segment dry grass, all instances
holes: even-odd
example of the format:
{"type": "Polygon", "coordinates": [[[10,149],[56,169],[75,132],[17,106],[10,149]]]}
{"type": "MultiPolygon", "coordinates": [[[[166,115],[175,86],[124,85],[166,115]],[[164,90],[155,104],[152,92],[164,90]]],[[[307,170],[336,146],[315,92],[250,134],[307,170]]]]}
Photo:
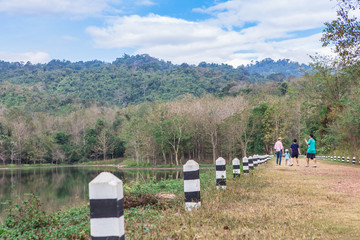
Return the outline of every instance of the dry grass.
{"type": "Polygon", "coordinates": [[[246,176],[242,175],[240,180],[228,180],[227,190],[216,190],[214,185],[202,191],[202,207],[198,210],[191,212],[185,212],[182,205],[164,211],[160,217],[145,217],[135,222],[130,220],[126,225],[126,231],[132,234],[127,235],[127,239],[264,239],[359,239],[360,233],[360,195],[358,191],[339,191],[337,179],[353,179],[345,183],[359,184],[360,168],[341,164],[328,164],[322,161],[317,169],[304,167],[305,160],[301,159],[301,167],[275,167],[272,161],[256,169],[255,174],[246,176]]]}

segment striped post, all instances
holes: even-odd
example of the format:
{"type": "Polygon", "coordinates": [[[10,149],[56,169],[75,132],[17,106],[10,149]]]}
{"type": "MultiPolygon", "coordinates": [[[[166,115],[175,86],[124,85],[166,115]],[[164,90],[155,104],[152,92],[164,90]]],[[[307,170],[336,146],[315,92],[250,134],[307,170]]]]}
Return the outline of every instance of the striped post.
{"type": "Polygon", "coordinates": [[[349,163],[350,163],[350,158],[348,156],[346,162],[349,163]]]}
{"type": "MultiPolygon", "coordinates": [[[[249,168],[248,159],[249,158],[245,157],[242,159],[243,165],[243,172],[246,174],[250,173],[249,172],[249,168]]],[[[360,164],[360,159],[359,162],[360,164]]]]}
{"type": "Polygon", "coordinates": [[[216,186],[218,190],[220,187],[220,185],[222,189],[226,189],[226,162],[224,158],[221,157],[216,160],[216,186]]]}
{"type": "Polygon", "coordinates": [[[234,158],[232,162],[233,166],[233,178],[240,178],[240,160],[238,158],[234,158]]]}
{"type": "Polygon", "coordinates": [[[333,160],[333,156],[332,155],[330,159],[331,159],[332,162],[333,160]]]}
{"type": "Polygon", "coordinates": [[[341,159],[339,155],[338,157],[338,161],[341,162],[341,159]]]}
{"type": "Polygon", "coordinates": [[[345,162],[345,158],[343,156],[342,158],[342,162],[344,163],[345,162]]]}
{"type": "Polygon", "coordinates": [[[249,167],[250,170],[253,170],[254,169],[253,158],[251,155],[248,159],[249,167]]]}
{"type": "Polygon", "coordinates": [[[253,157],[253,161],[254,167],[255,169],[259,164],[259,159],[258,155],[254,155],[253,157]]]}
{"type": "Polygon", "coordinates": [[[184,166],[183,167],[184,183],[185,205],[185,210],[190,211],[195,208],[196,209],[200,207],[201,206],[200,195],[200,186],[199,169],[199,165],[196,161],[192,160],[188,160],[184,166]]]}
{"type": "Polygon", "coordinates": [[[123,186],[122,181],[112,174],[108,172],[102,172],[89,183],[90,212],[90,231],[92,240],[107,239],[125,240],[125,236],[123,208],[123,186]]]}
{"type": "Polygon", "coordinates": [[[353,165],[357,164],[356,163],[356,159],[357,158],[353,157],[352,162],[353,165]]]}

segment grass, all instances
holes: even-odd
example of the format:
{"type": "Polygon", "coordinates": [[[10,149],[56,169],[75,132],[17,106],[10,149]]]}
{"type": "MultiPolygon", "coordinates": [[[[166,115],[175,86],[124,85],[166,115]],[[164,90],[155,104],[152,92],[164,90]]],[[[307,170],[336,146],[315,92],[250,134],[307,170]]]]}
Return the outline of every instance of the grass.
{"type": "MultiPolygon", "coordinates": [[[[200,209],[190,212],[184,211],[183,194],[183,181],[179,179],[147,183],[149,184],[140,183],[124,186],[125,195],[139,196],[156,194],[158,192],[170,192],[179,196],[165,208],[154,205],[148,205],[125,209],[126,239],[289,239],[357,239],[360,234],[360,197],[332,191],[332,177],[314,173],[327,163],[321,161],[319,169],[279,167],[274,168],[274,160],[265,165],[261,165],[253,172],[246,176],[242,174],[240,179],[233,180],[231,167],[227,171],[227,190],[217,190],[215,186],[215,172],[211,170],[201,172],[201,193],[202,205],[200,209]]],[[[88,226],[89,224],[88,205],[81,208],[76,208],[66,211],[66,216],[71,216],[60,222],[60,227],[52,226],[58,236],[70,239],[90,239],[88,226]]],[[[4,238],[1,231],[10,231],[0,226],[0,238],[4,238]]],[[[42,231],[50,233],[52,229],[48,228],[42,231]]]]}
{"type": "MultiPolygon", "coordinates": [[[[91,165],[89,166],[97,165],[101,166],[102,165],[106,165],[121,166],[124,168],[175,168],[173,169],[178,168],[182,169],[184,165],[164,164],[160,164],[154,165],[153,163],[149,163],[143,162],[138,164],[137,165],[136,160],[131,159],[116,158],[103,161],[105,160],[103,160],[91,161],[71,164],[67,163],[60,163],[56,165],[54,164],[47,163],[27,164],[23,164],[19,165],[15,164],[5,164],[7,165],[0,164],[0,169],[3,168],[29,168],[44,167],[67,166],[74,166],[79,165],[86,166],[91,165]]],[[[204,168],[215,167],[215,165],[213,164],[200,164],[200,167],[204,168]]]]}
{"type": "Polygon", "coordinates": [[[83,165],[117,165],[124,161],[124,159],[122,158],[115,158],[113,159],[105,160],[89,161],[80,163],[76,163],[76,164],[83,165]]]}
{"type": "Polygon", "coordinates": [[[18,164],[9,164],[3,165],[5,164],[0,164],[0,169],[3,168],[28,168],[47,167],[65,166],[84,165],[117,165],[119,164],[124,160],[120,158],[115,158],[113,159],[107,160],[103,160],[84,162],[71,164],[69,163],[60,163],[56,164],[46,163],[40,163],[32,164],[34,163],[18,164]]]}
{"type": "MultiPolygon", "coordinates": [[[[227,190],[216,190],[214,184],[202,185],[202,206],[198,211],[185,212],[182,205],[164,210],[160,215],[154,215],[150,220],[143,218],[126,222],[126,231],[130,234],[128,239],[260,239],[357,239],[360,233],[359,221],[358,217],[360,213],[359,197],[351,196],[333,192],[329,188],[327,178],[315,175],[302,176],[297,171],[290,171],[286,168],[276,169],[270,166],[260,166],[254,173],[247,176],[242,175],[240,180],[229,179],[232,171],[228,170],[227,190]]],[[[213,183],[213,175],[204,180],[213,183]]]]}
{"type": "MultiPolygon", "coordinates": [[[[137,164],[135,160],[131,159],[127,159],[123,161],[118,164],[121,165],[125,168],[178,168],[182,169],[183,167],[183,165],[165,164],[157,164],[155,165],[151,163],[142,162],[142,163],[137,164]]],[[[200,168],[214,168],[215,166],[215,164],[199,164],[200,168]]]]}
{"type": "Polygon", "coordinates": [[[36,163],[38,164],[20,164],[22,165],[14,164],[7,164],[5,165],[1,164],[0,166],[0,170],[2,168],[26,168],[43,167],[56,166],[56,165],[48,163],[38,163],[40,164],[36,163]]]}

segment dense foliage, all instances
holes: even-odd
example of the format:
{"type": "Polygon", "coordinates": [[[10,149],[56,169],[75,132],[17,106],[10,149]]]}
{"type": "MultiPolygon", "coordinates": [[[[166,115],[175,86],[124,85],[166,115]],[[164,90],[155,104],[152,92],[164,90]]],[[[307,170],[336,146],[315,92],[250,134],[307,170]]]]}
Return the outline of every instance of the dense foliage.
{"type": "Polygon", "coordinates": [[[111,63],[105,63],[100,61],[76,62],[53,60],[46,64],[12,63],[0,61],[0,102],[8,107],[15,106],[24,106],[28,109],[37,112],[46,112],[59,113],[76,109],[79,104],[88,104],[95,101],[108,105],[126,106],[130,104],[161,100],[165,101],[172,100],[185,94],[189,94],[198,97],[208,93],[224,95],[228,93],[229,88],[233,86],[237,90],[245,88],[251,83],[264,82],[271,80],[284,81],[288,76],[301,74],[300,70],[307,66],[285,60],[274,61],[267,59],[254,65],[242,66],[237,68],[224,64],[213,64],[201,63],[197,66],[184,64],[176,65],[153,58],[147,55],[141,55],[131,56],[125,55],[111,63]]]}
{"type": "Polygon", "coordinates": [[[59,212],[53,214],[49,214],[42,210],[40,201],[38,197],[31,195],[28,199],[19,204],[13,204],[9,210],[9,214],[6,219],[4,224],[0,226],[0,238],[3,239],[89,239],[89,207],[86,205],[59,212]]]}

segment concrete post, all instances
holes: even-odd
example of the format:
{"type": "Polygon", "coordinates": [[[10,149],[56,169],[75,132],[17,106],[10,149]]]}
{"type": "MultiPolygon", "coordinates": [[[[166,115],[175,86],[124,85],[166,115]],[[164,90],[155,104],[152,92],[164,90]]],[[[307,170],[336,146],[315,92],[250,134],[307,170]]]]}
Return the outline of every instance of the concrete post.
{"type": "Polygon", "coordinates": [[[123,186],[122,181],[112,174],[108,172],[102,172],[89,183],[90,212],[90,231],[92,239],[114,239],[121,240],[125,239],[124,219],[123,208],[123,186]]]}
{"type": "Polygon", "coordinates": [[[188,212],[195,208],[196,209],[200,207],[201,206],[200,195],[200,186],[199,169],[199,165],[196,161],[192,160],[188,160],[184,166],[183,165],[184,184],[185,204],[185,208],[188,212]]]}
{"type": "Polygon", "coordinates": [[[248,174],[249,172],[248,158],[246,157],[245,156],[242,160],[243,168],[243,173],[248,174]]]}
{"type": "Polygon", "coordinates": [[[253,162],[253,158],[251,155],[248,159],[249,167],[250,170],[253,170],[254,168],[253,162]]]}
{"type": "Polygon", "coordinates": [[[240,160],[238,158],[234,158],[232,162],[233,166],[233,178],[239,178],[241,173],[240,170],[240,160]]]}
{"type": "Polygon", "coordinates": [[[221,157],[216,160],[216,185],[218,190],[220,187],[220,185],[222,189],[226,189],[226,162],[224,158],[221,157]]]}
{"type": "Polygon", "coordinates": [[[255,169],[259,164],[258,160],[259,162],[259,158],[258,155],[254,155],[253,158],[253,164],[255,169]]]}

